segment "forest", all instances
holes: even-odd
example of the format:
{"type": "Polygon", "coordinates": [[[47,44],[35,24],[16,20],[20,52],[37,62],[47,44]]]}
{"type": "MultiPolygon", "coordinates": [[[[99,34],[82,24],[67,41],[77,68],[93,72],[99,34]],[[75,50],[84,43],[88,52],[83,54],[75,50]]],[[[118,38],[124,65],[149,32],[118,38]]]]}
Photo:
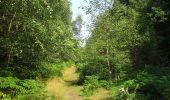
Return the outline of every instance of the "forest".
{"type": "Polygon", "coordinates": [[[80,15],[74,20],[72,20],[71,0],[0,0],[0,100],[170,100],[170,0],[85,0],[87,5],[80,7],[82,9],[90,16],[90,37],[85,40],[80,39],[81,35],[83,19],[80,15]],[[85,41],[85,45],[82,47],[82,41],[85,41]]]}

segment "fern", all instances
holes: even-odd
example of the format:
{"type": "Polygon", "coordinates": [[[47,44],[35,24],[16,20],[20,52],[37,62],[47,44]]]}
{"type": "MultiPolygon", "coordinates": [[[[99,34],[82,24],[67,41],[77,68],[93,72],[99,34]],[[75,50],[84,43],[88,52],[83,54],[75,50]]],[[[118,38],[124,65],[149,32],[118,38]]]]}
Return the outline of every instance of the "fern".
{"type": "Polygon", "coordinates": [[[0,77],[0,96],[2,99],[3,100],[10,100],[10,98],[12,98],[18,100],[25,100],[29,99],[30,100],[30,99],[41,100],[38,98],[43,98],[41,99],[48,98],[53,98],[52,96],[47,94],[47,93],[43,87],[43,84],[35,80],[31,79],[21,80],[17,78],[13,77],[0,77]]]}

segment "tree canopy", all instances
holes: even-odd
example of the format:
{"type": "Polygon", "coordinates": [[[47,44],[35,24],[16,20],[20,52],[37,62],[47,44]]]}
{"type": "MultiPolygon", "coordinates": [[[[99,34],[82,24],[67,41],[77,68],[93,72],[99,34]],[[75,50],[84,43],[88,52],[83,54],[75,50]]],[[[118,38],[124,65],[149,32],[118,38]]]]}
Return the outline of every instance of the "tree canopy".
{"type": "Polygon", "coordinates": [[[101,80],[108,80],[126,82],[131,86],[130,89],[134,91],[143,96],[137,96],[133,98],[138,99],[142,97],[146,99],[160,98],[170,98],[166,93],[170,90],[162,89],[170,84],[167,80],[169,71],[166,70],[169,69],[169,37],[168,33],[170,32],[168,28],[169,26],[169,6],[170,2],[165,0],[156,0],[158,1],[150,0],[115,0],[112,6],[113,7],[104,6],[105,2],[108,3],[106,0],[99,4],[97,4],[101,1],[96,0],[91,2],[92,7],[87,7],[87,11],[92,11],[90,13],[92,17],[94,16],[93,11],[93,7],[99,10],[99,14],[95,15],[94,28],[92,28],[92,34],[84,48],[84,55],[80,61],[80,70],[81,74],[80,77],[81,81],[86,80],[86,76],[91,76],[95,75],[101,80]],[[103,6],[106,7],[104,12],[103,10],[103,6]],[[166,77],[165,81],[162,77],[166,77]],[[97,1],[98,3],[92,3],[97,1]],[[146,90],[148,92],[145,94],[146,90]]]}
{"type": "Polygon", "coordinates": [[[13,100],[13,98],[19,100],[31,99],[36,100],[53,100],[52,96],[46,92],[44,87],[46,80],[52,77],[62,77],[63,70],[68,66],[72,66],[73,69],[76,64],[77,71],[76,78],[79,74],[79,79],[76,85],[78,84],[83,87],[82,94],[88,96],[92,95],[97,88],[104,88],[109,92],[110,100],[169,100],[170,96],[170,38],[170,1],[166,0],[89,0],[85,0],[88,5],[82,7],[91,18],[90,22],[91,35],[83,48],[80,43],[82,33],[83,21],[82,16],[77,16],[76,20],[71,20],[72,13],[70,7],[71,4],[69,0],[0,0],[0,99],[7,100],[5,99],[13,100]]]}

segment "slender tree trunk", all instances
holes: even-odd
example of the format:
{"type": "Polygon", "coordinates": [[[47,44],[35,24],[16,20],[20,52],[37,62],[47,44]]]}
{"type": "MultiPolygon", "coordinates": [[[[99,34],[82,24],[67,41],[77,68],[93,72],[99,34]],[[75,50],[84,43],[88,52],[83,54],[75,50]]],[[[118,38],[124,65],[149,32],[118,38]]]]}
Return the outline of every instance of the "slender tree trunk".
{"type": "Polygon", "coordinates": [[[110,79],[111,79],[111,73],[112,75],[111,68],[109,58],[109,40],[107,38],[107,64],[109,72],[110,77],[109,75],[110,79]]]}
{"type": "Polygon", "coordinates": [[[9,65],[11,58],[11,51],[10,49],[7,53],[7,62],[6,66],[9,67],[9,65]]]}
{"type": "Polygon", "coordinates": [[[115,81],[119,81],[120,79],[120,74],[115,68],[115,81]]]}
{"type": "MultiPolygon", "coordinates": [[[[10,38],[10,35],[13,21],[16,15],[16,12],[15,12],[10,20],[10,21],[7,34],[8,38],[10,38]]],[[[7,49],[7,56],[6,54],[7,60],[6,59],[7,62],[6,66],[8,67],[11,59],[11,51],[12,47],[8,46],[10,47],[7,47],[8,51],[7,49]]]]}
{"type": "Polygon", "coordinates": [[[12,17],[9,24],[7,36],[8,35],[10,34],[13,21],[16,15],[16,12],[15,12],[12,17]]]}

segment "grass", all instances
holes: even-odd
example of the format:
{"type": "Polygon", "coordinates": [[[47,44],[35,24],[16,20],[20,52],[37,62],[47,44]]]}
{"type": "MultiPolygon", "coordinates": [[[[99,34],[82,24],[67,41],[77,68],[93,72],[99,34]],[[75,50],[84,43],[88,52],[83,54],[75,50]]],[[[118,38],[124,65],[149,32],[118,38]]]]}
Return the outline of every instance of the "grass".
{"type": "Polygon", "coordinates": [[[105,89],[101,88],[96,90],[93,96],[89,97],[83,97],[81,96],[82,92],[83,86],[80,86],[76,84],[76,83],[78,79],[78,74],[76,72],[76,68],[73,64],[72,66],[68,67],[65,68],[63,73],[63,77],[57,78],[56,77],[52,78],[47,81],[47,86],[46,88],[49,93],[55,96],[56,100],[110,100],[106,98],[110,97],[109,96],[109,92],[105,89]]]}

